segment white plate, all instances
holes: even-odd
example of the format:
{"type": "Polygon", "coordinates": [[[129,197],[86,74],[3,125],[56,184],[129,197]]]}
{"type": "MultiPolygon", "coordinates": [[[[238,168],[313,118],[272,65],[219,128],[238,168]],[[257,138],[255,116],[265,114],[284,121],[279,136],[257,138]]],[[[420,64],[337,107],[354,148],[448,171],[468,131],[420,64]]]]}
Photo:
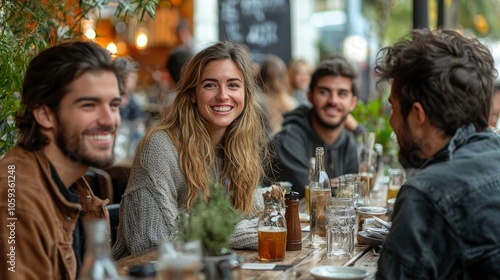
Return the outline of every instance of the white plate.
{"type": "Polygon", "coordinates": [[[369,275],[367,271],[363,269],[355,267],[331,266],[319,266],[311,269],[310,272],[315,278],[321,280],[354,280],[359,279],[359,280],[363,279],[369,275]]]}

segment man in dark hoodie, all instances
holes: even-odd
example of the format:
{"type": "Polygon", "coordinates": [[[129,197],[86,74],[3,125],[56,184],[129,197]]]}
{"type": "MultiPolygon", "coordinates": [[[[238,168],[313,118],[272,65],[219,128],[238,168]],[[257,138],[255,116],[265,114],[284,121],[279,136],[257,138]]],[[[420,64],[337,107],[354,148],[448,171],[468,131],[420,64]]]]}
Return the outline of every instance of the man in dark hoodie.
{"type": "Polygon", "coordinates": [[[352,65],[343,56],[322,61],[313,73],[308,93],[308,100],[312,103],[312,108],[302,106],[284,116],[283,128],[274,138],[275,149],[277,156],[273,166],[275,170],[268,176],[276,181],[287,181],[292,183],[292,190],[299,192],[301,198],[305,193],[305,186],[308,185],[309,159],[314,156],[315,147],[325,147],[325,168],[331,180],[341,175],[351,173],[357,173],[359,169],[357,150],[357,144],[354,137],[345,127],[346,118],[356,105],[359,88],[358,83],[358,74],[352,65]]]}

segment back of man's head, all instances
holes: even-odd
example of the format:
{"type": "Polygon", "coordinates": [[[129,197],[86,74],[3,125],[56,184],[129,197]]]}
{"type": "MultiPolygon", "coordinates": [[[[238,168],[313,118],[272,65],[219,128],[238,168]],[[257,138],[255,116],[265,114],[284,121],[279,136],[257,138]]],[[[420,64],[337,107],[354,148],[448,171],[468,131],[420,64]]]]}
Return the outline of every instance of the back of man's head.
{"type": "Polygon", "coordinates": [[[40,127],[33,114],[32,110],[45,105],[57,114],[60,102],[68,92],[68,86],[76,79],[87,72],[110,71],[115,73],[119,82],[120,92],[123,95],[124,88],[123,81],[120,72],[120,66],[113,61],[108,51],[102,47],[93,42],[85,41],[78,41],[64,43],[46,49],[41,52],[29,63],[23,84],[21,104],[23,109],[16,119],[16,125],[19,130],[19,143],[24,148],[33,151],[40,149],[49,143],[48,139],[41,131],[40,127]]]}
{"type": "Polygon", "coordinates": [[[356,70],[351,63],[348,62],[344,57],[340,56],[335,56],[321,61],[312,74],[311,81],[309,87],[309,89],[312,93],[317,84],[319,79],[326,76],[341,77],[345,77],[350,79],[352,83],[351,91],[354,97],[359,95],[359,87],[358,82],[359,76],[356,70]]]}
{"type": "Polygon", "coordinates": [[[172,77],[177,86],[181,78],[183,68],[191,58],[193,56],[192,52],[190,48],[183,46],[179,46],[181,47],[174,48],[169,55],[166,65],[166,68],[172,77]]]}
{"type": "Polygon", "coordinates": [[[402,39],[393,46],[383,48],[380,52],[375,71],[382,81],[394,79],[393,86],[393,92],[401,107],[401,115],[406,119],[414,103],[419,102],[433,125],[443,131],[448,136],[453,136],[458,128],[466,124],[473,124],[479,132],[488,127],[488,122],[494,78],[496,74],[490,50],[474,38],[467,38],[457,32],[449,30],[440,30],[433,32],[426,29],[412,31],[412,39],[402,39]]]}

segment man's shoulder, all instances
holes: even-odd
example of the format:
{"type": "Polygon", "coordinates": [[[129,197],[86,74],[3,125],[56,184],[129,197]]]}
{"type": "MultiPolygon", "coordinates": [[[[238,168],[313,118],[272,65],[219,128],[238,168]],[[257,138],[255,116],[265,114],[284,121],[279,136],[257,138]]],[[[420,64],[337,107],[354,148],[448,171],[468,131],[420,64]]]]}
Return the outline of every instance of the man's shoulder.
{"type": "Polygon", "coordinates": [[[410,177],[406,180],[405,185],[414,188],[433,201],[440,203],[453,204],[472,192],[496,192],[500,191],[500,165],[494,164],[486,158],[482,159],[474,156],[472,157],[458,157],[431,165],[426,168],[418,171],[415,175],[410,177]]]}
{"type": "MultiPolygon", "coordinates": [[[[37,173],[39,168],[39,164],[35,154],[35,152],[28,151],[16,145],[0,160],[0,180],[16,180],[16,181],[29,179],[29,181],[33,180],[37,173]]],[[[23,185],[19,185],[19,187],[23,187],[23,185]]]]}
{"type": "Polygon", "coordinates": [[[16,191],[18,199],[30,199],[33,195],[35,200],[41,194],[45,181],[42,175],[43,171],[40,165],[39,158],[36,154],[37,152],[29,151],[18,146],[14,146],[0,161],[0,191],[8,191],[7,186],[12,186],[16,191]]]}
{"type": "Polygon", "coordinates": [[[299,106],[299,107],[291,111],[284,114],[283,117],[283,126],[287,125],[292,124],[309,127],[311,126],[309,120],[309,116],[310,108],[305,106],[299,106]]]}
{"type": "MultiPolygon", "coordinates": [[[[9,197],[14,199],[16,207],[19,211],[26,211],[31,213],[35,213],[47,206],[44,198],[48,191],[46,178],[42,177],[42,171],[35,152],[28,151],[20,147],[16,146],[6,154],[0,161],[0,197],[9,197]]],[[[0,207],[7,206],[7,200],[0,202],[0,207]]]]}
{"type": "Polygon", "coordinates": [[[344,127],[342,130],[342,131],[339,138],[340,144],[343,145],[351,147],[358,147],[358,144],[355,135],[350,131],[346,128],[344,127]]]}
{"type": "Polygon", "coordinates": [[[313,137],[315,133],[309,120],[308,112],[309,108],[302,106],[284,115],[284,121],[282,129],[278,132],[275,138],[280,138],[284,139],[293,138],[302,138],[306,137],[309,138],[313,137]]]}

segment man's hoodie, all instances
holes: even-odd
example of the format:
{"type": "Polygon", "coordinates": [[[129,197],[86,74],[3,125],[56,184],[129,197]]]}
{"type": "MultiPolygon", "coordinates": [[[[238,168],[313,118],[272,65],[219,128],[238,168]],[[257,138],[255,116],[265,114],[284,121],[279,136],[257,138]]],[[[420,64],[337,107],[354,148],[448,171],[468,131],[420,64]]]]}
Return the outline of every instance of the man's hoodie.
{"type": "Polygon", "coordinates": [[[358,173],[359,168],[357,146],[354,136],[344,128],[336,141],[332,145],[327,145],[312,127],[311,118],[311,109],[305,106],[302,106],[284,115],[284,121],[282,130],[274,137],[274,145],[276,156],[273,166],[273,172],[268,175],[270,179],[276,182],[281,181],[287,181],[291,183],[293,190],[299,192],[301,198],[304,196],[305,186],[309,184],[308,179],[310,158],[315,156],[315,147],[324,147],[325,153],[325,169],[331,179],[335,178],[343,174],[358,173]]]}

